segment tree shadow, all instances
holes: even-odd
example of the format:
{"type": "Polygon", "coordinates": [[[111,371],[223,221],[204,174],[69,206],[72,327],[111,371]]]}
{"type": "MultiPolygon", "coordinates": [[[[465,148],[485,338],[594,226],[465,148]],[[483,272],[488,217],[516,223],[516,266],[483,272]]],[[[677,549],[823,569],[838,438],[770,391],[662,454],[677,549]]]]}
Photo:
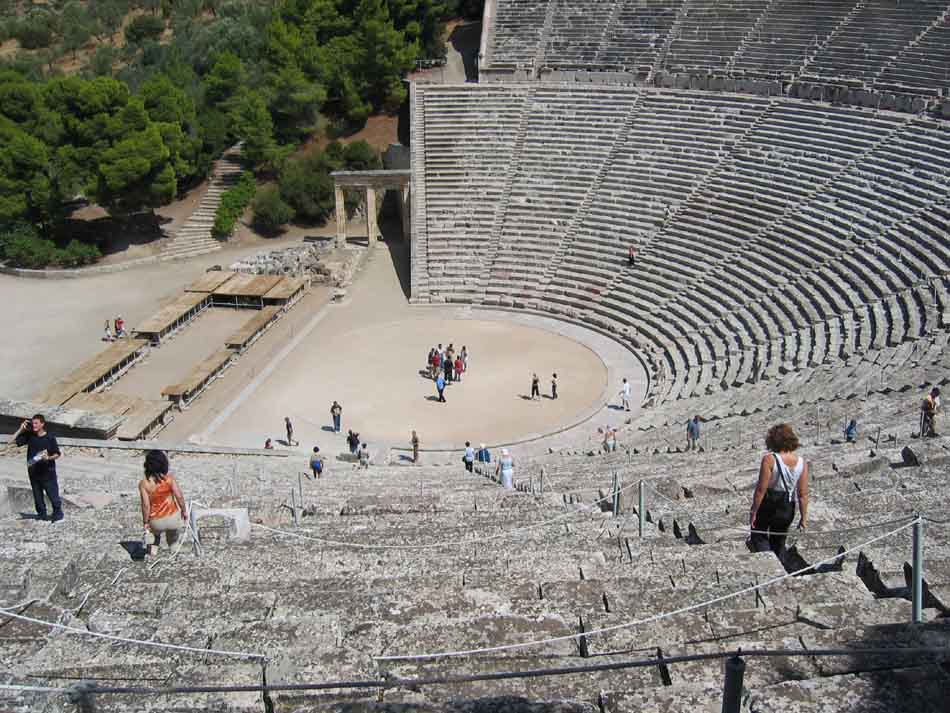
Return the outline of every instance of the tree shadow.
{"type": "Polygon", "coordinates": [[[387,238],[386,242],[392,262],[393,266],[398,278],[400,286],[407,301],[411,295],[411,287],[410,276],[411,272],[410,261],[410,253],[409,246],[406,240],[391,238],[387,238]]]}
{"type": "Polygon", "coordinates": [[[481,22],[477,22],[456,26],[448,39],[453,48],[461,56],[465,74],[466,82],[476,82],[478,78],[477,58],[479,49],[481,34],[481,22]]]}

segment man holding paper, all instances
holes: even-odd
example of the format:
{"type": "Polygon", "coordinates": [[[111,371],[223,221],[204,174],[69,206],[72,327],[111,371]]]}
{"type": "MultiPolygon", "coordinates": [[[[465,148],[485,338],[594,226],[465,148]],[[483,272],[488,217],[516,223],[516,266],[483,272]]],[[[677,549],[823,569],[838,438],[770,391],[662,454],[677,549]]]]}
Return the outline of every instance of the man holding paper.
{"type": "Polygon", "coordinates": [[[35,507],[38,519],[43,520],[51,519],[53,523],[62,521],[64,516],[59,491],[55,461],[62,455],[55,437],[46,431],[46,421],[44,415],[36,414],[30,420],[24,421],[14,435],[15,442],[18,447],[27,446],[27,468],[33,494],[35,507]],[[53,508],[52,517],[48,518],[45,498],[48,497],[53,508]]]}

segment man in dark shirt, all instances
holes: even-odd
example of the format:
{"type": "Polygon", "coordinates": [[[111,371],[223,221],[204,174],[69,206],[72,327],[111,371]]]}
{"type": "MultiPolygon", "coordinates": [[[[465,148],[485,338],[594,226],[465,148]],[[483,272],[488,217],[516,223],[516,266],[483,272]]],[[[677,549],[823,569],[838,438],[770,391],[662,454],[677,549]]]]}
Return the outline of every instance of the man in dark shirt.
{"type": "Polygon", "coordinates": [[[45,497],[49,498],[53,510],[51,520],[55,523],[64,519],[58,484],[55,461],[62,455],[55,437],[47,432],[45,417],[38,413],[28,421],[23,422],[15,434],[15,442],[18,447],[27,446],[27,468],[33,494],[36,512],[39,519],[47,520],[47,511],[45,497]]]}

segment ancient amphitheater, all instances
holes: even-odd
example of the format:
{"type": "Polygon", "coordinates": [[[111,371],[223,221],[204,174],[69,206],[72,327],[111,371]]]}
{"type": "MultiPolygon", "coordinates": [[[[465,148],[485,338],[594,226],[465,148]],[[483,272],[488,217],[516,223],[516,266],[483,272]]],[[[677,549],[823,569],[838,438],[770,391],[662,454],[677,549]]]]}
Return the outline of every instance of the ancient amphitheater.
{"type": "Polygon", "coordinates": [[[82,488],[61,526],[16,517],[25,500],[22,453],[0,457],[7,511],[0,523],[0,711],[506,711],[602,713],[725,711],[946,712],[950,681],[950,550],[946,439],[920,437],[920,404],[928,389],[948,383],[950,236],[950,4],[925,0],[678,0],[497,0],[486,4],[478,84],[415,83],[411,89],[412,233],[409,243],[411,309],[465,319],[474,314],[551,321],[588,332],[644,365],[643,411],[622,424],[615,453],[591,449],[589,436],[603,414],[518,452],[514,490],[503,490],[489,472],[467,474],[457,451],[431,452],[415,467],[388,449],[366,473],[336,461],[318,483],[304,479],[306,455],[209,453],[171,447],[172,462],[195,512],[208,514],[178,553],[133,562],[141,451],[92,444],[71,448],[64,466],[82,488]],[[765,431],[780,420],[795,424],[812,470],[811,518],[784,560],[747,549],[748,511],[765,431]],[[697,413],[704,419],[701,451],[686,452],[685,421],[697,413]],[[843,442],[844,423],[859,422],[857,443],[843,442]]]}

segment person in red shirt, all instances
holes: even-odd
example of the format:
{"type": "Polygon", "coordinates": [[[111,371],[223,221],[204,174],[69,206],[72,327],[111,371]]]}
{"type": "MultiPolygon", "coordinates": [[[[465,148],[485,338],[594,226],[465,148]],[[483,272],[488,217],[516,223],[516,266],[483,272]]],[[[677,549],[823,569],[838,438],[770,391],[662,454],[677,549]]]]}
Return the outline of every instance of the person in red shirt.
{"type": "Polygon", "coordinates": [[[460,356],[457,356],[455,360],[454,365],[455,375],[458,382],[462,382],[463,375],[465,368],[464,363],[460,356]]]}
{"type": "Polygon", "coordinates": [[[440,367],[441,361],[439,353],[437,350],[433,349],[430,359],[430,366],[431,376],[433,379],[437,377],[440,367]]]}
{"type": "Polygon", "coordinates": [[[635,263],[636,255],[636,250],[634,246],[630,244],[628,251],[628,266],[632,267],[635,263]]]}

